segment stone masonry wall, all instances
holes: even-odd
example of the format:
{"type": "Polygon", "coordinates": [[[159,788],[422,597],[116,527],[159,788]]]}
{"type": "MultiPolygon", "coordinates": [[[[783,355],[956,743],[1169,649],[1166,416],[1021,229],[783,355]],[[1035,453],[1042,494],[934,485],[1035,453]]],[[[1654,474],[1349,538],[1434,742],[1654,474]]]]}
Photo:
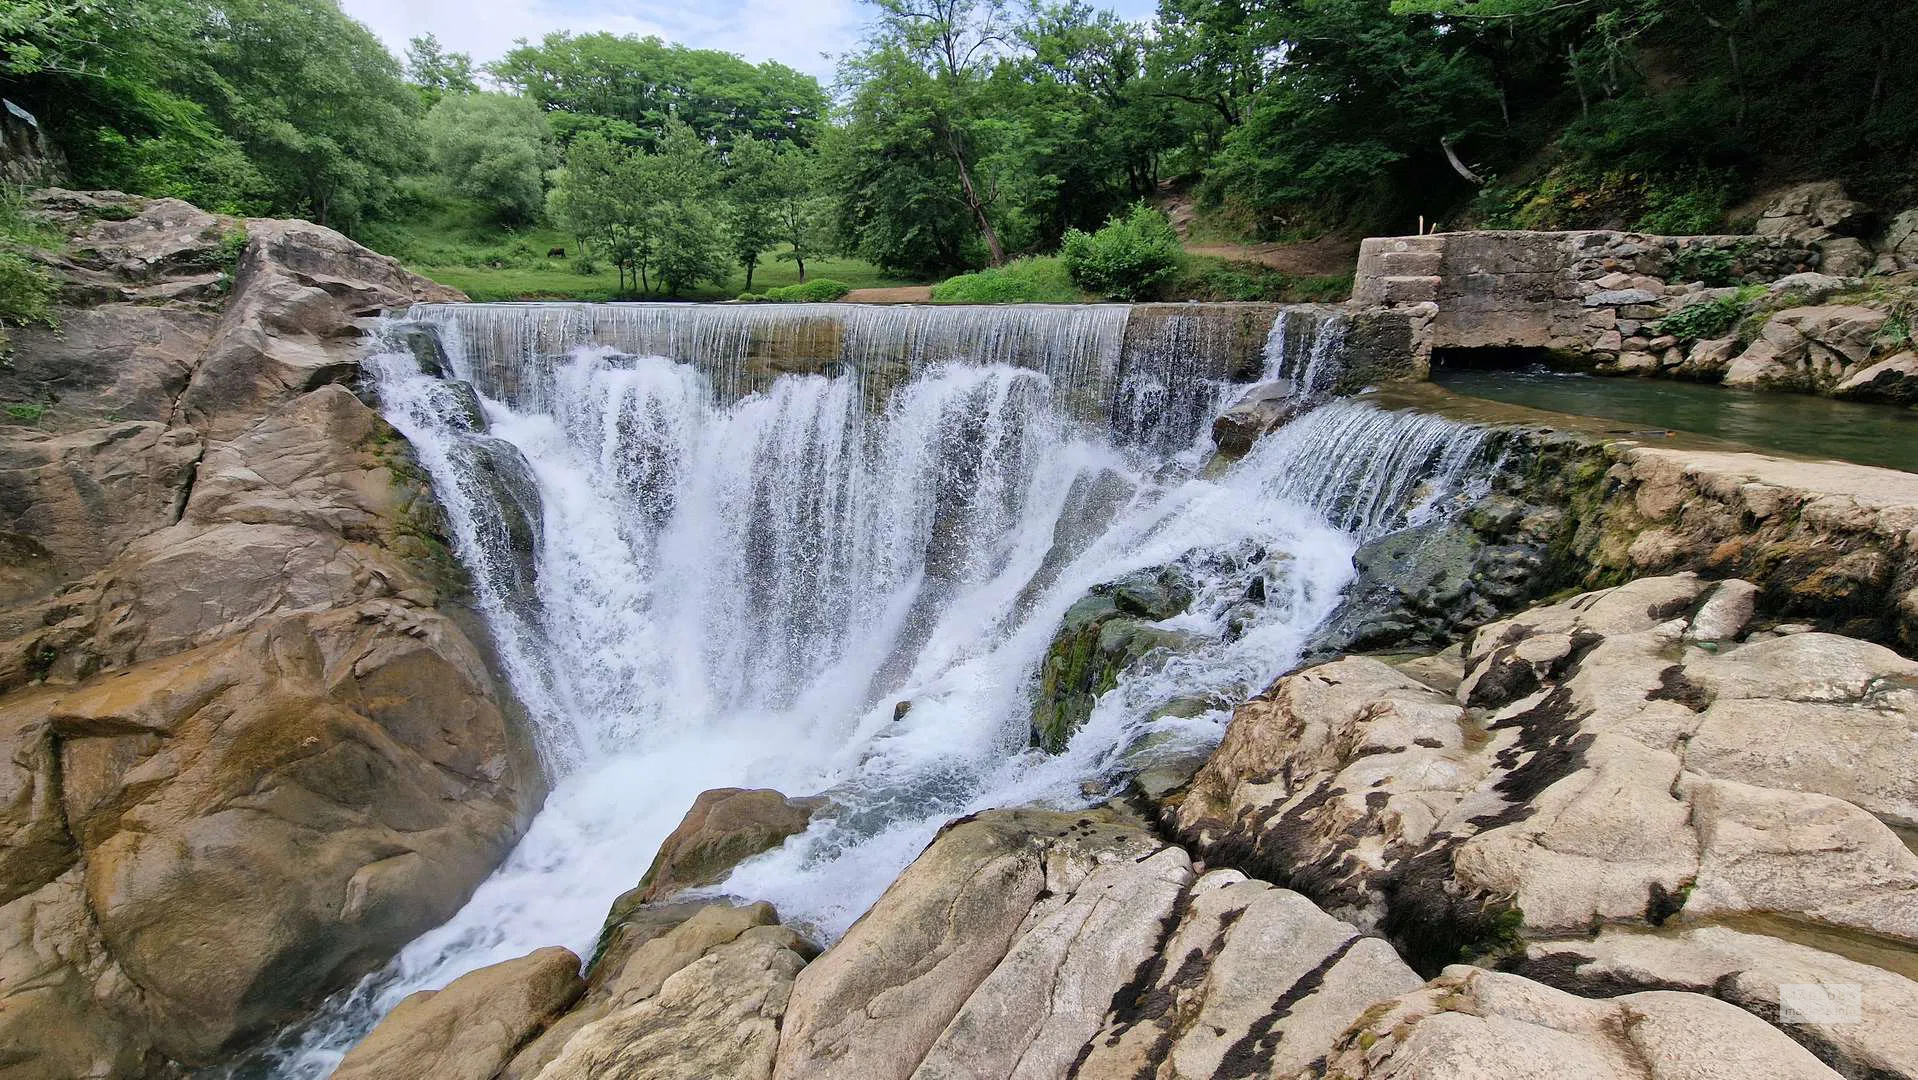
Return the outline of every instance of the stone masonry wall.
{"type": "Polygon", "coordinates": [[[1552,233],[1495,231],[1368,239],[1363,243],[1355,283],[1354,302],[1409,309],[1429,318],[1424,348],[1528,348],[1549,350],[1597,366],[1616,363],[1635,346],[1649,351],[1654,339],[1637,340],[1646,327],[1706,289],[1704,285],[1677,280],[1697,248],[1726,251],[1734,281],[1768,282],[1814,268],[1818,256],[1807,244],[1781,237],[1726,236],[1664,237],[1605,231],[1552,233]]]}

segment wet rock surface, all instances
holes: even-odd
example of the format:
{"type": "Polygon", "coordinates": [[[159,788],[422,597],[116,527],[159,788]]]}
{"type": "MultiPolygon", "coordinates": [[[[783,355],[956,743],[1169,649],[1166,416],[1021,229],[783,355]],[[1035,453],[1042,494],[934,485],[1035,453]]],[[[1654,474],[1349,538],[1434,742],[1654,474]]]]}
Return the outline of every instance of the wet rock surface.
{"type": "Polygon", "coordinates": [[[716,883],[724,879],[741,861],[779,846],[790,837],[804,831],[826,800],[818,798],[792,799],[774,790],[727,788],[702,792],[680,825],[666,838],[637,889],[637,903],[656,903],[686,890],[716,883]]]}
{"type": "Polygon", "coordinates": [[[1115,686],[1122,673],[1192,648],[1196,640],[1186,632],[1157,625],[1184,612],[1194,600],[1191,581],[1178,567],[1138,573],[1094,588],[1088,596],[1068,609],[1043,661],[1032,714],[1032,745],[1053,754],[1060,751],[1087,720],[1098,697],[1115,686]]]}

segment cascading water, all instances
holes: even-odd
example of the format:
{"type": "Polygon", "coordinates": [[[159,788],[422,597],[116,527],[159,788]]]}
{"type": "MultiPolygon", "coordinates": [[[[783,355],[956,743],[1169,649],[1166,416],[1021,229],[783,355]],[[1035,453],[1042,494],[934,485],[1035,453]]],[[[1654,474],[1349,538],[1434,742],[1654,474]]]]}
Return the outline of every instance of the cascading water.
{"type": "Polygon", "coordinates": [[[1343,314],[1318,310],[1285,308],[1276,316],[1264,348],[1265,364],[1264,380],[1290,382],[1297,396],[1317,398],[1330,394],[1337,388],[1343,369],[1346,323],[1343,314]]]}
{"type": "MultiPolygon", "coordinates": [[[[988,332],[904,313],[832,313],[847,366],[735,393],[752,356],[743,339],[798,332],[748,307],[709,316],[565,306],[416,308],[411,317],[440,325],[456,376],[481,387],[486,433],[479,433],[469,399],[400,350],[370,357],[384,409],[432,475],[512,680],[535,722],[553,793],[516,851],[451,922],[425,935],[241,1073],[316,1078],[404,995],[548,944],[589,950],[610,900],[633,885],[699,791],[718,786],[767,786],[831,799],[808,833],[738,869],[723,891],[775,903],[787,921],[829,940],[860,914],[948,818],[975,810],[1040,801],[1082,806],[1087,786],[1116,780],[1143,739],[1188,746],[1215,743],[1232,706],[1290,667],[1349,581],[1355,544],[1432,512],[1460,489],[1479,444],[1463,426],[1337,402],[1307,413],[1214,477],[1203,474],[1191,435],[1138,439],[1082,418],[1086,388],[1112,399],[1124,309],[1027,309],[988,332]],[[1059,755],[1028,749],[1033,675],[1066,609],[1094,585],[1175,563],[1196,583],[1197,601],[1166,624],[1201,644],[1121,678],[1059,755]],[[859,369],[904,358],[899,384],[876,405],[859,369]],[[1216,706],[1195,717],[1159,716],[1167,702],[1200,698],[1216,706]]],[[[1203,391],[1210,409],[1226,396],[1217,385],[1203,391]]]]}

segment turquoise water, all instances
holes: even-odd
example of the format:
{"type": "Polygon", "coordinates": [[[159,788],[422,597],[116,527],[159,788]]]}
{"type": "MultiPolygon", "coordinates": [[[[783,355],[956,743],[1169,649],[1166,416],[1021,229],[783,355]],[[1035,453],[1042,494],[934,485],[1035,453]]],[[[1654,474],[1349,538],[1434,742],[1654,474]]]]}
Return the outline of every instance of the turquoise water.
{"type": "Polygon", "coordinates": [[[1850,403],[1803,395],[1747,391],[1717,386],[1648,379],[1605,377],[1532,368],[1515,370],[1434,370],[1433,381],[1456,394],[1534,408],[1618,421],[1626,431],[1652,431],[1668,429],[1716,438],[1762,450],[1918,471],[1918,409],[1850,403]]]}

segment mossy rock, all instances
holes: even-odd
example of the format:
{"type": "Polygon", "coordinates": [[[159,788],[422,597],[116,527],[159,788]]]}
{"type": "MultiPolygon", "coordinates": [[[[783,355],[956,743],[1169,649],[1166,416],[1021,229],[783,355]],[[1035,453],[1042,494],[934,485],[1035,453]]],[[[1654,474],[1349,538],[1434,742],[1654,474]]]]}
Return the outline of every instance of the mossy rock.
{"type": "Polygon", "coordinates": [[[1059,753],[1089,717],[1098,698],[1116,686],[1122,673],[1150,657],[1164,657],[1188,651],[1198,643],[1192,635],[1154,625],[1184,612],[1195,596],[1187,577],[1175,567],[1137,573],[1097,587],[1067,611],[1042,664],[1031,720],[1032,744],[1049,753],[1059,753]]]}

